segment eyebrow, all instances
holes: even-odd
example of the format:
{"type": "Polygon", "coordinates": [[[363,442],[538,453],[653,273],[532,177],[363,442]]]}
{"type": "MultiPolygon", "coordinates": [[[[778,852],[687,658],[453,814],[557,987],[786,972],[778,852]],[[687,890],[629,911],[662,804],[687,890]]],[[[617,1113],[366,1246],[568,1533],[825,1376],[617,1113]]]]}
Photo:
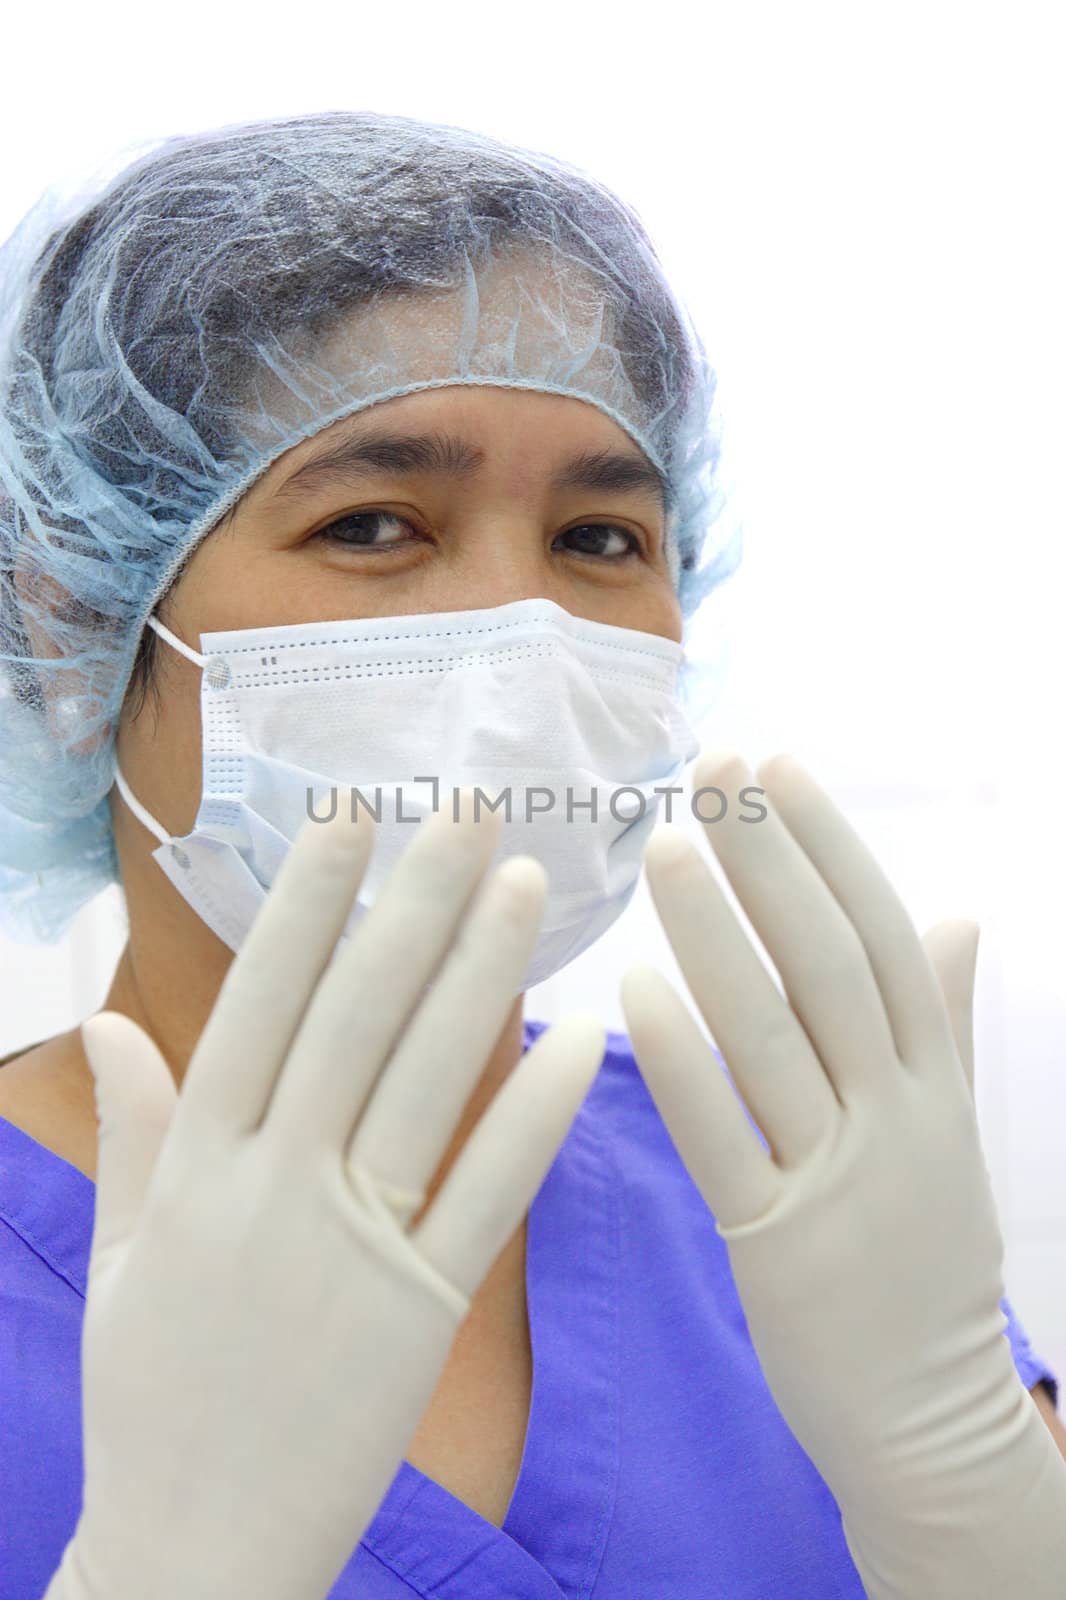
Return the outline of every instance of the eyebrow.
{"type": "MultiPolygon", "coordinates": [[[[432,474],[465,480],[475,476],[486,460],[486,451],[454,435],[436,431],[419,434],[373,432],[345,439],[312,455],[267,497],[268,504],[284,504],[311,490],[344,485],[357,478],[377,472],[396,475],[432,474]]],[[[617,492],[655,492],[666,505],[667,489],[662,473],[645,455],[607,449],[580,452],[563,463],[550,482],[553,489],[581,488],[617,492]]]]}

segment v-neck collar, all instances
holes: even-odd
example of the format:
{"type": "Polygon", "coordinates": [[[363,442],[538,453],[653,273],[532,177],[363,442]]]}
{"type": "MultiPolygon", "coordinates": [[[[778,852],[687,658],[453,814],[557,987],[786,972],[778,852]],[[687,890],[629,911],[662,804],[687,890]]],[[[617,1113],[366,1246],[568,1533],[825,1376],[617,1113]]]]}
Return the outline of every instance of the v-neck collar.
{"type": "MultiPolygon", "coordinates": [[[[503,1525],[497,1527],[404,1459],[360,1543],[363,1548],[432,1600],[560,1600],[582,1600],[590,1593],[602,1560],[614,1506],[619,1457],[620,1180],[601,1120],[596,1114],[596,1078],[528,1211],[525,1271],[533,1371],[529,1417],[520,1467],[503,1525]]],[[[5,1119],[0,1119],[0,1164],[4,1172],[0,1211],[41,1258],[84,1299],[94,1219],[96,1185],[88,1176],[5,1119]],[[39,1181],[42,1160],[51,1168],[48,1185],[39,1181]]],[[[523,1050],[528,1049],[548,1023],[523,1020],[523,1050]]],[[[342,1575],[336,1593],[345,1594],[342,1575]]]]}
{"type": "MultiPolygon", "coordinates": [[[[619,1452],[619,1350],[620,1191],[610,1150],[593,1107],[594,1084],[530,1207],[527,1224],[526,1287],[533,1369],[529,1417],[520,1467],[503,1525],[498,1528],[405,1459],[362,1540],[362,1545],[421,1592],[440,1600],[498,1600],[513,1594],[525,1600],[581,1600],[590,1593],[603,1557],[616,1494],[619,1452]]],[[[546,1023],[524,1022],[524,1049],[547,1027],[546,1023]]]]}

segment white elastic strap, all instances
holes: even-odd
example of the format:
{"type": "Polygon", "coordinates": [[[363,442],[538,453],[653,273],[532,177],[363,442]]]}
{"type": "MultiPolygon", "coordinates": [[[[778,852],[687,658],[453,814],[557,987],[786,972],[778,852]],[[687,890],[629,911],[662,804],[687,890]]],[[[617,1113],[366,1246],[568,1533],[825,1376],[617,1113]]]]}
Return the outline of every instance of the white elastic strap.
{"type": "Polygon", "coordinates": [[[116,761],[115,774],[115,781],[121,795],[127,806],[141,822],[161,843],[169,843],[172,837],[133,795],[116,761]]]}
{"type": "Polygon", "coordinates": [[[157,619],[153,614],[147,618],[147,624],[174,648],[194,664],[202,668],[205,666],[207,658],[186,644],[157,619]]]}

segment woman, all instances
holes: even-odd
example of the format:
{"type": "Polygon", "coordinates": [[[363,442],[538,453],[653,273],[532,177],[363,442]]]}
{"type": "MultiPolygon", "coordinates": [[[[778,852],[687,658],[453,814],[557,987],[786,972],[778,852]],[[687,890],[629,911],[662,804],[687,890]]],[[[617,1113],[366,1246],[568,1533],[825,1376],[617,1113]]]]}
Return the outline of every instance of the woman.
{"type": "Polygon", "coordinates": [[[945,924],[921,948],[896,898],[829,801],[794,763],[705,756],[695,773],[710,841],[784,980],[783,1003],[698,859],[665,828],[646,851],[652,889],[689,984],[747,1104],[739,1100],[672,991],[646,969],[625,977],[629,1040],[576,1017],[547,1030],[523,1017],[522,992],[588,947],[629,901],[656,806],[696,752],[676,694],[684,619],[738,559],[719,526],[712,374],[636,216],[600,185],[549,157],[406,118],[342,112],[229,128],[152,150],[80,207],[43,204],[5,249],[3,860],[8,922],[47,937],[116,877],[129,905],[129,938],[101,1015],[10,1062],[0,1075],[4,1241],[0,1429],[4,1600],[164,1596],[802,1596],[1059,1593],[1066,1573],[1066,1470],[1025,1389],[1056,1385],[1003,1300],[1000,1243],[966,1080],[972,929],[945,924]]]}

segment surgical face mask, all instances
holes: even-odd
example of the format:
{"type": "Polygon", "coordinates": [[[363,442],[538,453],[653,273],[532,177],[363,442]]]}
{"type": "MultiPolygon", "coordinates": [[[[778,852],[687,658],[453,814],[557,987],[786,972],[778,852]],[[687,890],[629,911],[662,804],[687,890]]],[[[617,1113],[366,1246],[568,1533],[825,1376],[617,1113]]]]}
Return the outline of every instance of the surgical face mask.
{"type": "Polygon", "coordinates": [[[546,599],[528,599],[489,609],[203,633],[198,653],[151,617],[159,637],[201,668],[202,797],[192,832],[175,838],[134,798],[120,770],[115,779],[127,804],[160,842],[153,857],[196,913],[234,951],[238,950],[297,833],[312,814],[325,821],[337,807],[375,817],[375,849],[344,932],[347,936],[372,904],[419,822],[437,809],[452,809],[459,789],[478,788],[504,821],[495,863],[515,854],[533,855],[547,871],[545,918],[522,988],[542,982],[582,953],[616,920],[632,896],[661,798],[654,790],[673,786],[699,747],[675,697],[683,647],[659,636],[577,618],[546,599]]]}

